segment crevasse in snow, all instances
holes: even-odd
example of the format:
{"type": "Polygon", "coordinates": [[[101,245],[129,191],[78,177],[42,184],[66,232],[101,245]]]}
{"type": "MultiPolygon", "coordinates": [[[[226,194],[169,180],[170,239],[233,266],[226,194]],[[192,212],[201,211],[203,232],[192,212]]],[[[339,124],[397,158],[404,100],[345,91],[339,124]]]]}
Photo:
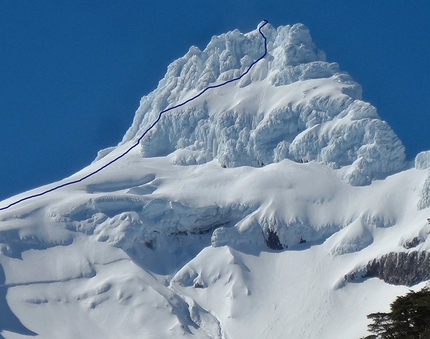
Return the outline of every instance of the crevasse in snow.
{"type": "MultiPolygon", "coordinates": [[[[234,167],[248,165],[257,167],[285,159],[301,162],[317,161],[336,169],[343,168],[341,176],[352,185],[368,185],[372,180],[401,169],[405,164],[405,154],[403,145],[385,121],[381,121],[374,106],[361,100],[361,87],[346,73],[341,71],[336,63],[327,62],[324,52],[317,49],[305,25],[297,24],[292,26],[282,26],[276,29],[269,25],[262,28],[267,40],[268,54],[241,80],[216,89],[212,89],[183,107],[167,112],[160,121],[141,142],[140,151],[143,157],[163,156],[179,150],[173,160],[178,165],[200,164],[217,158],[223,167],[234,167]]],[[[137,139],[156,119],[160,111],[184,101],[208,86],[237,77],[245,71],[250,64],[264,53],[264,42],[257,30],[244,34],[235,30],[213,38],[203,51],[196,47],[191,47],[187,54],[171,64],[156,90],[142,98],[132,125],[123,138],[122,144],[137,139]]],[[[100,158],[112,149],[100,151],[100,158]]]]}

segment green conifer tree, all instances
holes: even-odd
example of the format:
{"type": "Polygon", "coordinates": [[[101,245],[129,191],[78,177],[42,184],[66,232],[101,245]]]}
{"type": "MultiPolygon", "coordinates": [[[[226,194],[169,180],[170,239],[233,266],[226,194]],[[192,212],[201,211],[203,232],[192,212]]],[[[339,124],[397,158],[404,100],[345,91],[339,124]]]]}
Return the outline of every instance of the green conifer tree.
{"type": "Polygon", "coordinates": [[[372,323],[368,325],[368,329],[372,334],[363,339],[430,339],[430,291],[427,287],[417,292],[411,291],[404,296],[398,297],[390,306],[391,313],[374,313],[367,315],[368,319],[372,320],[372,323]]]}

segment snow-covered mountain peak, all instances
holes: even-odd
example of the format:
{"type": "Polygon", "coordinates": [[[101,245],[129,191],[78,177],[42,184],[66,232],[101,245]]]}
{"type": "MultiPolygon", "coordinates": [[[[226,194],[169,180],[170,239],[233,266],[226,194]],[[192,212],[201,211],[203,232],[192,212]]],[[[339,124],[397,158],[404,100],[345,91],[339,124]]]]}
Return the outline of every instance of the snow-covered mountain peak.
{"type": "MultiPolygon", "coordinates": [[[[134,141],[156,120],[160,112],[188,100],[208,87],[242,77],[219,88],[212,88],[196,99],[178,108],[165,113],[158,124],[141,141],[140,152],[143,157],[163,156],[175,152],[174,163],[181,165],[199,164],[216,159],[225,167],[247,166],[261,166],[287,159],[299,162],[317,161],[339,170],[339,175],[352,185],[363,185],[405,166],[405,154],[403,145],[388,125],[379,119],[376,109],[372,105],[361,101],[361,87],[335,63],[326,62],[324,53],[315,46],[305,25],[282,26],[276,29],[268,24],[261,28],[245,34],[237,30],[213,37],[205,49],[191,47],[187,54],[170,64],[166,74],[154,91],[143,97],[130,128],[124,137],[122,144],[134,141]],[[255,60],[264,55],[265,43],[262,33],[267,38],[267,55],[253,66],[249,73],[241,77],[255,60]]],[[[111,149],[100,151],[99,158],[103,158],[111,149]]]]}
{"type": "Polygon", "coordinates": [[[213,38],[203,51],[193,46],[185,56],[173,62],[155,90],[143,98],[132,125],[120,145],[101,152],[99,160],[66,179],[4,201],[0,216],[0,336],[8,339],[37,334],[42,338],[260,338],[358,338],[366,333],[366,314],[379,311],[410,286],[430,279],[430,231],[427,219],[430,205],[430,152],[422,152],[416,157],[415,168],[399,171],[405,164],[404,148],[389,126],[379,118],[375,107],[361,100],[361,87],[335,63],[326,62],[324,54],[315,47],[307,29],[302,24],[276,28],[262,22],[257,30],[244,34],[236,30],[213,38]],[[142,134],[158,117],[161,111],[176,106],[162,115],[159,122],[141,139],[142,134]],[[224,85],[202,92],[206,86],[224,85]],[[267,39],[267,56],[264,43],[263,34],[267,39]]]}
{"type": "MultiPolygon", "coordinates": [[[[214,83],[231,79],[240,75],[250,64],[264,53],[264,41],[257,29],[244,35],[237,29],[218,36],[213,36],[206,48],[202,52],[197,46],[192,46],[186,55],[176,60],[168,66],[167,72],[155,91],[142,98],[141,105],[136,114],[133,124],[125,136],[123,142],[130,140],[138,134],[143,117],[149,109],[158,112],[177,102],[181,99],[180,93],[192,90],[201,90],[214,83]]],[[[308,30],[304,25],[298,24],[291,26],[281,26],[276,30],[268,23],[262,29],[267,39],[267,47],[269,51],[273,51],[276,55],[275,59],[269,55],[267,59],[273,59],[269,66],[278,71],[287,66],[294,66],[316,60],[325,61],[325,56],[322,51],[318,51],[313,43],[308,30]]],[[[262,26],[263,22],[257,26],[262,26]]]]}

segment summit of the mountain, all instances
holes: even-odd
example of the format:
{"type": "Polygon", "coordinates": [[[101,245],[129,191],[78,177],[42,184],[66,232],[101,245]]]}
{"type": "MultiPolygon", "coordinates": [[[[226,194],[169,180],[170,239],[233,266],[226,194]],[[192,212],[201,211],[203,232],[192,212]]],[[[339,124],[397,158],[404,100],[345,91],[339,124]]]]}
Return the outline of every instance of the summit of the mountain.
{"type": "MultiPolygon", "coordinates": [[[[254,66],[251,71],[242,78],[219,88],[212,88],[197,99],[183,106],[165,113],[159,122],[140,143],[140,152],[143,157],[164,156],[176,151],[174,162],[179,165],[199,164],[217,159],[223,167],[260,166],[288,159],[298,162],[317,161],[338,170],[343,179],[353,185],[366,185],[376,178],[380,178],[405,167],[405,153],[403,145],[386,122],[380,119],[374,106],[361,100],[361,86],[357,83],[335,63],[327,62],[324,52],[318,49],[313,42],[308,30],[304,25],[282,26],[277,29],[268,24],[261,28],[267,40],[267,55],[254,66]]],[[[125,135],[121,144],[134,141],[157,119],[159,112],[185,101],[209,86],[237,78],[256,60],[265,53],[265,41],[257,30],[245,34],[235,30],[219,36],[214,36],[204,50],[192,46],[187,54],[170,64],[166,74],[154,91],[142,98],[132,125],[125,135]]],[[[108,153],[109,149],[100,152],[99,158],[108,153]]]]}

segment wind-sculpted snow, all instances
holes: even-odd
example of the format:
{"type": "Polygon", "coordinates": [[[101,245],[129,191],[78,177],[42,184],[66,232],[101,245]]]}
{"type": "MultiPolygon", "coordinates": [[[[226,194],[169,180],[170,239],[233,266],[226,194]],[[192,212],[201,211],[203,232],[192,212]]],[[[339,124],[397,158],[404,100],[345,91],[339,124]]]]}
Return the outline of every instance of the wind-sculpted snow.
{"type": "Polygon", "coordinates": [[[421,210],[430,207],[430,174],[425,181],[421,189],[420,199],[419,200],[417,206],[418,209],[421,210]]]}
{"type": "MultiPolygon", "coordinates": [[[[37,334],[41,338],[285,338],[357,338],[365,335],[368,313],[380,311],[409,288],[386,284],[376,268],[381,258],[391,257],[390,272],[415,262],[407,260],[396,266],[396,258],[427,258],[419,266],[420,275],[406,283],[419,283],[430,276],[426,265],[430,248],[430,227],[427,221],[430,204],[429,154],[425,151],[416,157],[415,168],[404,169],[404,148],[388,125],[379,118],[375,107],[361,100],[361,87],[336,64],[326,62],[324,54],[315,47],[306,28],[302,24],[275,29],[267,24],[263,29],[268,41],[268,55],[257,63],[247,75],[236,82],[205,92],[202,96],[183,107],[167,112],[136,148],[118,158],[164,108],[192,97],[200,88],[236,77],[262,54],[264,46],[258,31],[245,34],[235,31],[213,38],[204,51],[195,48],[169,66],[167,74],[156,90],[143,99],[122,145],[101,151],[99,160],[65,180],[28,192],[32,196],[84,176],[114,159],[118,160],[86,179],[8,208],[0,213],[0,274],[2,298],[0,306],[8,319],[0,321],[0,337],[13,338],[20,334],[37,334]],[[372,262],[374,274],[365,276],[372,262]]],[[[399,283],[405,280],[385,280],[399,283]]]]}
{"type": "Polygon", "coordinates": [[[415,168],[420,169],[426,169],[430,168],[430,151],[423,151],[425,152],[420,152],[415,158],[415,168]]]}
{"type": "MultiPolygon", "coordinates": [[[[140,152],[143,157],[163,156],[180,149],[173,161],[179,165],[201,164],[217,158],[223,167],[252,166],[258,167],[286,159],[302,162],[317,161],[336,169],[345,168],[342,174],[345,180],[353,185],[365,185],[376,179],[405,167],[405,155],[403,145],[388,125],[379,119],[376,109],[372,105],[361,101],[361,87],[335,63],[326,62],[324,53],[316,48],[305,26],[298,24],[275,29],[269,25],[262,27],[268,42],[268,55],[262,60],[241,80],[209,91],[197,99],[182,107],[163,115],[160,122],[142,139],[140,152]]],[[[264,47],[263,42],[257,31],[245,34],[237,30],[213,38],[204,51],[193,46],[186,55],[172,63],[156,90],[143,98],[132,125],[126,134],[122,143],[135,139],[155,120],[159,112],[185,99],[205,87],[239,76],[252,62],[262,55],[264,47]]],[[[100,151],[100,158],[112,149],[100,151]]]]}

